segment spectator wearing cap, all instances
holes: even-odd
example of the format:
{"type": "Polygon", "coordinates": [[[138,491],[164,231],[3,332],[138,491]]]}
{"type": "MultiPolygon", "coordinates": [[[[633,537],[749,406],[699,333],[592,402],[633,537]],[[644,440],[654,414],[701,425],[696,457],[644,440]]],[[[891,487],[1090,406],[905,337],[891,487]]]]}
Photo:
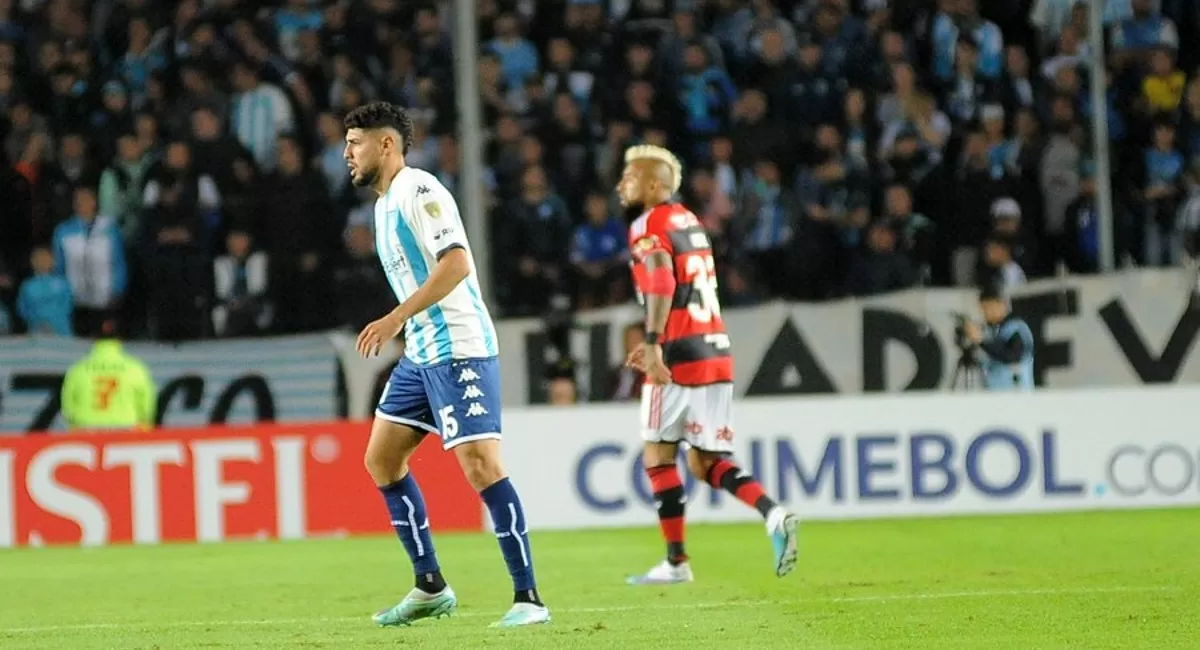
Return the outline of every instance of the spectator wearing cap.
{"type": "MultiPolygon", "coordinates": [[[[1019,203],[1011,197],[1006,196],[997,199],[993,202],[990,209],[993,231],[1007,237],[1013,237],[1018,243],[1023,236],[1022,225],[1022,209],[1019,203]]],[[[1014,256],[1019,259],[1020,255],[1017,244],[1014,244],[1014,256]]]]}

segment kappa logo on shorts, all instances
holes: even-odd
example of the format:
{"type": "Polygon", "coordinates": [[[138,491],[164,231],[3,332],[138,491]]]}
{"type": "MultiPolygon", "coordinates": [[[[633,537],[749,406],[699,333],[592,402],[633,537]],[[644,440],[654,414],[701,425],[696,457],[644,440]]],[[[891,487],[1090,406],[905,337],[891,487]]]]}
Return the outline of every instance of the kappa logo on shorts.
{"type": "Polygon", "coordinates": [[[478,399],[484,397],[485,395],[482,390],[473,384],[467,387],[463,394],[462,398],[463,400],[474,399],[478,399]]]}
{"type": "Polygon", "coordinates": [[[461,384],[476,381],[480,379],[480,377],[472,368],[464,368],[457,379],[457,383],[461,384]]]}
{"type": "Polygon", "coordinates": [[[466,414],[467,417],[475,417],[489,414],[488,410],[485,408],[478,402],[472,402],[468,408],[466,414]]]}

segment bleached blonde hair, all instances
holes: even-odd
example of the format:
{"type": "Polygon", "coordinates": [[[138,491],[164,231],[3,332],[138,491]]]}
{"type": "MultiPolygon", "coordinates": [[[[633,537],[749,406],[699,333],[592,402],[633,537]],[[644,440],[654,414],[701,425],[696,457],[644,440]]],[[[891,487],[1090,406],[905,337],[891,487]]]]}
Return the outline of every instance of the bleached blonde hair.
{"type": "Polygon", "coordinates": [[[679,189],[682,183],[682,166],[678,158],[668,150],[662,147],[654,145],[636,145],[627,149],[623,158],[626,164],[636,160],[652,160],[660,162],[668,166],[671,174],[670,187],[671,193],[675,194],[679,189]]]}

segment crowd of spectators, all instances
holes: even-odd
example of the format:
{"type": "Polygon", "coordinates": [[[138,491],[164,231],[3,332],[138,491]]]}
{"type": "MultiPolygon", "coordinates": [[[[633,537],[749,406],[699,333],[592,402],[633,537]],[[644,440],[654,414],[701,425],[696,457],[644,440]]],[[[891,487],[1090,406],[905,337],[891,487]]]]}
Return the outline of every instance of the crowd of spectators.
{"type": "MultiPolygon", "coordinates": [[[[1009,284],[1062,272],[1095,272],[1099,257],[1090,129],[1089,46],[1086,2],[1066,0],[478,0],[479,44],[452,44],[450,3],[389,0],[178,0],[0,0],[0,330],[92,335],[116,323],[127,336],[173,340],[358,327],[390,307],[392,296],[373,256],[372,196],[350,186],[342,154],[342,114],[375,98],[405,104],[416,118],[408,164],[429,169],[456,192],[460,165],[453,78],[454,56],[476,57],[483,105],[491,276],[501,315],[538,315],[567,296],[576,309],[628,301],[624,216],[612,200],[624,148],[642,142],[668,146],[683,158],[686,177],[681,194],[712,234],[726,304],[743,305],[769,299],[819,300],[927,285],[968,285],[997,276],[1009,284]]],[[[1200,5],[1186,0],[1106,0],[1108,116],[1116,211],[1116,255],[1121,264],[1169,265],[1188,255],[1200,217],[1200,5]]]]}

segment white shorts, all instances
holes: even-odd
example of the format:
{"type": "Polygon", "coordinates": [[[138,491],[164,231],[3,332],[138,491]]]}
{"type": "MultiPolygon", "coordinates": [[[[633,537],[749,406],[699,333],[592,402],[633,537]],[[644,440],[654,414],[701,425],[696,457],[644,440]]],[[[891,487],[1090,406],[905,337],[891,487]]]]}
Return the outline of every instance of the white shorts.
{"type": "Polygon", "coordinates": [[[643,386],[640,421],[643,439],[648,442],[663,443],[677,443],[684,442],[700,450],[721,453],[733,453],[733,383],[723,383],[704,386],[683,386],[675,384],[643,386]]]}

